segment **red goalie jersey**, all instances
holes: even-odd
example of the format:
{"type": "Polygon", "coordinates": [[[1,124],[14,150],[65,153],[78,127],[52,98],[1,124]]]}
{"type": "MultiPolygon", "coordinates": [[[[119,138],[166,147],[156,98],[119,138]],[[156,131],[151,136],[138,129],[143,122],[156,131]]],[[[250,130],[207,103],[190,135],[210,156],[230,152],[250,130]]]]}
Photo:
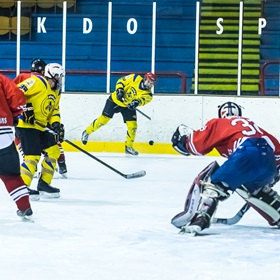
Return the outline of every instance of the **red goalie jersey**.
{"type": "Polygon", "coordinates": [[[190,153],[197,155],[204,155],[210,152],[214,147],[222,156],[226,157],[230,156],[247,138],[264,138],[272,148],[274,151],[278,166],[280,163],[280,144],[276,138],[261,128],[257,126],[254,122],[247,118],[241,117],[231,116],[233,117],[221,118],[215,118],[206,123],[206,125],[199,130],[193,132],[190,136],[186,138],[186,146],[190,153]]]}

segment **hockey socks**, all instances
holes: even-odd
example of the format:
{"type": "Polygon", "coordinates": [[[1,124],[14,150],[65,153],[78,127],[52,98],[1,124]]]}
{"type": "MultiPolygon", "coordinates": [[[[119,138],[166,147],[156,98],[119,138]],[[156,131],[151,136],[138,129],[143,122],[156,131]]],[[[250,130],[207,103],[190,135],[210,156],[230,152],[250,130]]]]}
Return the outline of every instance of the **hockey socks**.
{"type": "Polygon", "coordinates": [[[26,186],[20,176],[12,176],[0,175],[0,177],[4,183],[8,192],[16,204],[19,210],[23,211],[29,208],[31,208],[29,200],[29,195],[28,190],[26,186]]]}

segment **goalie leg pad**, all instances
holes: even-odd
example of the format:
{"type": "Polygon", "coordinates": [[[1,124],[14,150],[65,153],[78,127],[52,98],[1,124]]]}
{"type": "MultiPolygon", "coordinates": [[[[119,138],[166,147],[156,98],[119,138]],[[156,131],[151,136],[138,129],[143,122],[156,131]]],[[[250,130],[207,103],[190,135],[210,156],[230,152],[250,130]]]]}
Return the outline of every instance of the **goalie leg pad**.
{"type": "Polygon", "coordinates": [[[185,205],[185,210],[174,217],[172,218],[171,223],[172,224],[176,227],[180,228],[184,226],[190,222],[196,213],[200,200],[200,188],[198,185],[194,185],[190,190],[187,197],[185,205]]]}
{"type": "Polygon", "coordinates": [[[206,168],[201,171],[195,179],[190,189],[185,202],[184,211],[178,214],[172,218],[171,223],[173,225],[176,227],[180,228],[190,223],[194,217],[200,205],[201,199],[201,195],[204,189],[204,185],[202,183],[203,181],[207,181],[212,173],[219,168],[219,164],[215,161],[211,163],[210,163],[206,168]]]}
{"type": "Polygon", "coordinates": [[[236,192],[251,206],[262,216],[266,219],[271,226],[278,225],[279,228],[280,224],[280,196],[268,186],[265,186],[264,188],[260,190],[257,194],[252,194],[248,193],[245,189],[237,189],[236,192]]]}

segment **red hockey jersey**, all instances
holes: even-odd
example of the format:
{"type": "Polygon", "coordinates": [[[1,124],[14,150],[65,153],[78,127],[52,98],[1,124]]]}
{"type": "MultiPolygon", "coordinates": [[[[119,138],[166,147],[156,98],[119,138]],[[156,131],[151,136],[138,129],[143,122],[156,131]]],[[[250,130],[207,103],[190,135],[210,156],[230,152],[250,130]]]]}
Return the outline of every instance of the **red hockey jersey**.
{"type": "Polygon", "coordinates": [[[23,93],[15,84],[12,80],[5,76],[1,74],[0,75],[0,126],[13,126],[13,118],[21,114],[26,103],[25,97],[23,93]]]}
{"type": "Polygon", "coordinates": [[[186,146],[190,153],[197,155],[204,155],[210,152],[214,147],[222,156],[227,157],[233,153],[247,138],[264,138],[272,148],[274,151],[278,166],[280,163],[280,144],[278,140],[273,136],[267,132],[263,129],[257,126],[254,122],[247,118],[241,117],[231,116],[233,117],[221,118],[216,118],[212,119],[206,123],[206,125],[199,130],[193,132],[186,140],[186,146]]]}
{"type": "Polygon", "coordinates": [[[14,83],[17,84],[31,77],[31,73],[21,73],[13,79],[14,83]]]}
{"type": "Polygon", "coordinates": [[[21,73],[13,79],[13,80],[15,84],[19,84],[19,83],[24,81],[25,80],[29,78],[33,75],[38,76],[43,76],[39,73],[34,72],[30,72],[28,73],[21,73]]]}

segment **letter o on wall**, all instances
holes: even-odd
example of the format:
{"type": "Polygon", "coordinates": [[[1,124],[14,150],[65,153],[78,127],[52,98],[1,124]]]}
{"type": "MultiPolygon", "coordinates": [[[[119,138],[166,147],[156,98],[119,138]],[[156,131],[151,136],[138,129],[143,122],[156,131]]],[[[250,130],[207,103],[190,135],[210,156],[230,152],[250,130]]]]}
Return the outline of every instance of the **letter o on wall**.
{"type": "Polygon", "coordinates": [[[136,19],[132,18],[130,18],[127,23],[127,30],[129,34],[135,34],[137,30],[138,26],[136,19]],[[130,28],[133,27],[133,29],[130,28]]]}

